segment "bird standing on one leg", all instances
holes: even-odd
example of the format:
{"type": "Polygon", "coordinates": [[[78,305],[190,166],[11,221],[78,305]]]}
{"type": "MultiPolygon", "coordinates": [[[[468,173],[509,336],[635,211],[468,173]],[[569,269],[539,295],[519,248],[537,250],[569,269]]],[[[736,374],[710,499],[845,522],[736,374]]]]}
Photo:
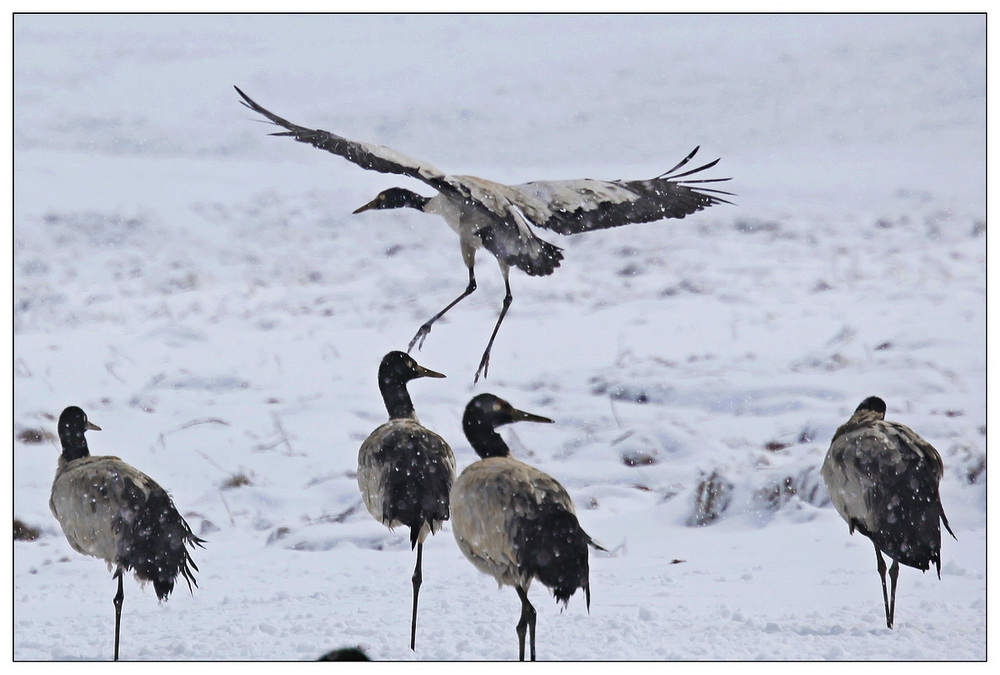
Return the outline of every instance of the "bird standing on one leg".
{"type": "Polygon", "coordinates": [[[508,275],[513,266],[532,276],[550,276],[564,258],[560,248],[535,236],[532,225],[566,235],[670,218],[681,218],[718,203],[730,203],[719,196],[732,194],[700,186],[729,179],[687,179],[714,166],[719,160],[677,174],[696,154],[697,148],[670,170],[650,180],[610,181],[587,179],[530,182],[518,185],[506,185],[476,177],[446,174],[430,164],[409,157],[383,146],[350,140],[327,131],[306,128],[290,122],[260,106],[236,87],[244,105],[286,130],[272,135],[287,136],[340,156],[366,169],[408,176],[437,189],[439,194],[428,198],[402,188],[388,188],[353,213],[376,209],[410,208],[443,217],[460,238],[460,248],[469,279],[466,290],[421,326],[407,348],[421,345],[435,322],[477,288],[473,266],[477,249],[484,248],[495,257],[504,278],[506,292],[502,308],[474,378],[487,377],[493,342],[513,300],[508,275]]]}
{"type": "Polygon", "coordinates": [[[359,451],[357,480],[367,509],[375,519],[391,528],[401,525],[409,528],[411,548],[416,548],[416,563],[412,580],[413,592],[410,647],[414,650],[419,589],[422,582],[422,546],[428,535],[436,531],[449,517],[449,497],[455,474],[455,460],[452,450],[441,437],[422,426],[418,421],[406,387],[407,382],[420,377],[444,378],[441,374],[418,365],[410,356],[395,350],[382,358],[378,373],[378,383],[390,420],[373,431],[363,443],[359,451]]]}
{"type": "Polygon", "coordinates": [[[940,500],[939,485],[944,470],[942,459],[936,449],[905,425],[885,420],[886,403],[873,395],[861,402],[848,422],[837,429],[822,467],[822,474],[835,508],[847,523],[851,534],[856,530],[873,541],[882,588],[887,628],[891,629],[894,622],[896,587],[900,563],[925,571],[934,563],[940,579],[941,521],[954,537],[940,500]],[[882,553],[893,559],[889,572],[891,591],[886,586],[886,565],[882,553]]]}
{"type": "Polygon", "coordinates": [[[526,595],[535,578],[552,591],[557,602],[567,605],[570,597],[580,588],[584,590],[588,612],[590,603],[588,545],[603,551],[580,527],[570,495],[554,478],[510,456],[509,448],[495,429],[502,425],[518,421],[553,423],[550,419],[515,409],[507,402],[491,394],[482,394],[470,400],[463,417],[463,428],[470,443],[481,459],[468,466],[456,480],[452,494],[452,524],[454,536],[462,552],[478,570],[494,577],[500,586],[514,586],[523,607],[516,627],[519,643],[519,659],[524,661],[526,632],[529,636],[530,660],[536,659],[535,638],[536,611],[526,595]]]}
{"type": "Polygon", "coordinates": [[[88,430],[99,430],[79,407],[71,406],[64,410],[57,424],[62,450],[51,492],[50,509],[59,522],[70,545],[78,552],[105,560],[110,568],[116,566],[113,577],[118,579],[117,593],[114,599],[115,619],[114,660],[118,661],[124,572],[132,571],[140,582],[152,582],[159,601],[167,600],[178,576],[183,577],[191,590],[192,583],[197,586],[192,570],[198,570],[186,547],[203,544],[204,540],[194,535],[165,490],[149,477],[116,457],[110,456],[91,457],[84,434],[88,430]]]}

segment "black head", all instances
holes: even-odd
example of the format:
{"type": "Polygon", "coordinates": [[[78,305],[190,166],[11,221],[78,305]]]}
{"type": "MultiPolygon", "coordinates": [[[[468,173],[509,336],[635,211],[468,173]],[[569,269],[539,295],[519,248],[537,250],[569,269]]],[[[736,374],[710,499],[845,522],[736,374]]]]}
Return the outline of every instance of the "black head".
{"type": "Polygon", "coordinates": [[[58,424],[58,431],[64,455],[68,460],[89,456],[89,452],[84,435],[87,430],[102,430],[98,426],[89,421],[84,411],[77,406],[70,406],[65,409],[60,416],[58,424]]]}
{"type": "Polygon", "coordinates": [[[336,649],[329,652],[320,657],[317,661],[369,661],[371,660],[360,647],[352,647],[336,649]]]}
{"type": "Polygon", "coordinates": [[[422,210],[429,200],[429,199],[406,189],[395,187],[386,190],[378,194],[373,200],[352,212],[356,214],[371,210],[394,209],[407,207],[422,210]]]}
{"type": "Polygon", "coordinates": [[[880,417],[884,418],[887,408],[886,404],[883,399],[876,396],[870,396],[862,401],[856,409],[855,413],[863,411],[871,411],[880,415],[880,417]]]}
{"type": "Polygon", "coordinates": [[[487,393],[483,393],[473,398],[466,407],[463,419],[464,423],[474,420],[480,423],[484,423],[491,428],[495,428],[507,424],[520,421],[527,421],[545,423],[554,423],[551,419],[515,409],[506,401],[494,395],[487,393]]]}
{"type": "Polygon", "coordinates": [[[447,376],[419,365],[412,357],[402,351],[392,351],[385,355],[380,364],[378,375],[380,384],[402,384],[421,377],[443,378],[447,376]]]}
{"type": "Polygon", "coordinates": [[[551,419],[517,410],[506,401],[492,394],[484,393],[473,398],[466,407],[463,418],[463,429],[467,438],[475,451],[481,458],[509,456],[510,450],[495,429],[500,426],[519,421],[528,421],[546,423],[553,423],[551,419]]]}

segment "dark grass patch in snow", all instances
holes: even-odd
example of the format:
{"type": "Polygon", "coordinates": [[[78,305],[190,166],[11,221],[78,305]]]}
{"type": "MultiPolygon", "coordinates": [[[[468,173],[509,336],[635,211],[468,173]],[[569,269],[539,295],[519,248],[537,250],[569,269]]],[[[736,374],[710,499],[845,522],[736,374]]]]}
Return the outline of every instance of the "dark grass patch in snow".
{"type": "Polygon", "coordinates": [[[246,486],[252,486],[253,484],[250,478],[246,475],[242,473],[237,473],[232,475],[221,484],[221,489],[228,490],[246,486]]]}
{"type": "Polygon", "coordinates": [[[16,434],[16,438],[20,443],[28,445],[39,444],[46,442],[55,442],[56,438],[53,434],[43,429],[37,428],[24,428],[16,434]]]}
{"type": "Polygon", "coordinates": [[[15,541],[33,541],[38,539],[42,535],[39,529],[30,526],[16,518],[13,521],[13,537],[15,541]]]}
{"type": "Polygon", "coordinates": [[[702,527],[715,521],[724,513],[731,503],[734,485],[723,477],[716,469],[707,476],[702,472],[703,477],[695,491],[694,502],[694,507],[686,522],[689,527],[702,527]]]}

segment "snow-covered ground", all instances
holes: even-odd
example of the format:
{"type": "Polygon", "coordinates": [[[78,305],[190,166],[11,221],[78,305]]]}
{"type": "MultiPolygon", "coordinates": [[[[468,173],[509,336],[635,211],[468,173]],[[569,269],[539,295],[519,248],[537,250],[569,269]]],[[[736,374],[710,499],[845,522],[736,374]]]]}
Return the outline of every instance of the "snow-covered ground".
{"type": "Polygon", "coordinates": [[[358,446],[385,417],[374,374],[384,352],[404,348],[419,325],[464,288],[466,277],[454,235],[442,221],[410,211],[350,213],[393,184],[431,193],[410,179],[364,171],[333,155],[278,137],[239,103],[233,85],[294,122],[385,145],[445,169],[513,183],[541,178],[652,178],[697,146],[739,197],[688,218],[569,237],[539,233],[565,249],[564,265],[548,279],[511,274],[514,302],[495,345],[489,378],[473,386],[472,378],[504,293],[491,257],[480,255],[479,290],[436,325],[416,359],[449,377],[410,386],[421,421],[451,442],[461,469],[475,459],[459,425],[465,402],[486,390],[558,423],[505,428],[515,455],[563,481],[578,506],[582,525],[613,554],[591,554],[591,613],[578,593],[562,612],[539,584],[533,588],[541,660],[768,659],[984,659],[986,654],[985,18],[981,16],[19,16],[14,21],[14,515],[42,531],[39,540],[14,543],[13,656],[17,660],[108,659],[112,651],[114,583],[103,564],[71,551],[46,504],[58,453],[54,419],[66,405],[80,405],[104,431],[89,434],[92,453],[118,455],[165,485],[207,547],[195,552],[200,587],[158,604],[152,590],[127,581],[121,647],[123,659],[298,660],[354,644],[381,660],[516,659],[519,602],[463,559],[448,527],[427,542],[416,653],[408,650],[411,554],[405,531],[388,532],[364,511],[354,476],[358,446]],[[942,578],[902,568],[894,631],[886,629],[872,545],[849,531],[829,503],[818,470],[833,432],[865,396],[885,397],[890,414],[934,443],[944,458],[943,502],[959,540],[944,539],[942,578]]]}

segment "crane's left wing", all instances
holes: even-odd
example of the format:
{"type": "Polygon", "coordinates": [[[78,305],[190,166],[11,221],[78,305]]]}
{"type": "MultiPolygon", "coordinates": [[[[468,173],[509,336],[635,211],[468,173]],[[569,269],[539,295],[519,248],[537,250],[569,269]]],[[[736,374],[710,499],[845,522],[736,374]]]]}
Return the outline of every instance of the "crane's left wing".
{"type": "Polygon", "coordinates": [[[340,156],[365,169],[386,173],[405,175],[417,179],[438,189],[453,189],[444,180],[445,174],[435,167],[410,157],[384,146],[350,140],[327,131],[303,127],[290,122],[278,116],[259,105],[238,88],[234,87],[243,99],[242,104],[265,117],[273,123],[288,130],[271,134],[278,136],[289,136],[298,141],[306,143],[340,156]]]}
{"type": "Polygon", "coordinates": [[[726,181],[730,178],[685,180],[685,178],[715,166],[718,159],[702,166],[680,173],[675,173],[687,164],[698,151],[697,147],[672,169],[653,179],[632,181],[605,181],[590,179],[558,181],[537,181],[507,187],[512,193],[512,200],[519,204],[528,220],[537,226],[563,234],[572,234],[620,226],[631,223],[649,222],[667,218],[681,218],[718,203],[732,203],[721,197],[732,193],[699,186],[705,183],[726,181]]]}

